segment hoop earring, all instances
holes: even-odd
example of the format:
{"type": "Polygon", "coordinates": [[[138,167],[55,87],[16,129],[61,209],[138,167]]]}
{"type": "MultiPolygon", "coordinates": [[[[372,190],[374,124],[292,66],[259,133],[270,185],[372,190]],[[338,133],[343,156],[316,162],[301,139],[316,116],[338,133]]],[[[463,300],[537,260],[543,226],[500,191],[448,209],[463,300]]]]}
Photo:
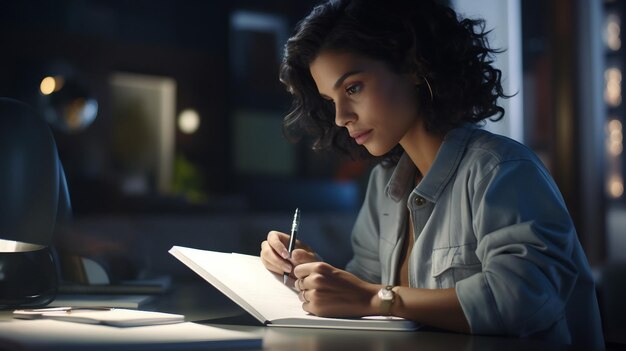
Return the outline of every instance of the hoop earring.
{"type": "Polygon", "coordinates": [[[434,96],[432,88],[428,80],[425,76],[422,76],[422,77],[426,84],[428,89],[431,101],[432,104],[434,101],[434,96]]]}

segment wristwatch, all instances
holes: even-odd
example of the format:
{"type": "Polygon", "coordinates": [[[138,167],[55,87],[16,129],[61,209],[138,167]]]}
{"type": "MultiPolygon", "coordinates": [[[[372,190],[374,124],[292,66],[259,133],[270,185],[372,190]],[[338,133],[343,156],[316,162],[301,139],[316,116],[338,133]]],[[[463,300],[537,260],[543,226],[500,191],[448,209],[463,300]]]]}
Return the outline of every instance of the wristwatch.
{"type": "Polygon", "coordinates": [[[378,291],[378,296],[381,300],[379,309],[381,315],[387,316],[391,314],[391,309],[392,305],[395,301],[395,292],[392,290],[394,286],[388,285],[378,291]]]}

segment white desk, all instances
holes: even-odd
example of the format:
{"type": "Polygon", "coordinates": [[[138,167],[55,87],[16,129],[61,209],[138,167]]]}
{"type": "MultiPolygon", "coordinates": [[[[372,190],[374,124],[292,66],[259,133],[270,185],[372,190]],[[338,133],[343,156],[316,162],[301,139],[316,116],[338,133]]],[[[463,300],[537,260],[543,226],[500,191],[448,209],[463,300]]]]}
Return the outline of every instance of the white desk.
{"type": "Polygon", "coordinates": [[[265,330],[261,327],[222,327],[205,325],[188,322],[172,324],[123,328],[52,320],[28,320],[2,319],[0,323],[0,349],[17,350],[61,350],[65,351],[80,350],[213,350],[221,350],[235,348],[260,349],[265,330]]]}
{"type": "Polygon", "coordinates": [[[265,327],[254,325],[256,321],[219,292],[198,278],[196,284],[180,284],[171,292],[160,298],[155,310],[186,315],[187,320],[211,322],[207,324],[190,323],[132,328],[118,328],[48,320],[12,320],[10,311],[0,311],[0,350],[60,350],[65,351],[86,350],[203,350],[237,348],[252,350],[277,351],[314,351],[449,350],[505,350],[512,351],[525,350],[542,351],[579,350],[576,346],[571,347],[534,340],[525,340],[504,337],[474,336],[463,334],[424,330],[409,332],[368,331],[265,327]],[[38,324],[23,324],[29,322],[38,322],[38,324]],[[233,341],[243,338],[243,342],[233,341]]]}
{"type": "Polygon", "coordinates": [[[410,332],[370,331],[245,326],[241,325],[204,325],[189,322],[167,325],[125,328],[121,328],[48,320],[0,320],[0,350],[16,351],[33,350],[60,350],[64,351],[87,350],[218,350],[237,349],[275,351],[372,351],[391,350],[398,351],[429,350],[437,351],[442,350],[500,350],[519,351],[526,350],[541,351],[578,350],[577,348],[553,344],[535,340],[524,340],[513,338],[478,336],[452,333],[425,331],[410,332]]]}

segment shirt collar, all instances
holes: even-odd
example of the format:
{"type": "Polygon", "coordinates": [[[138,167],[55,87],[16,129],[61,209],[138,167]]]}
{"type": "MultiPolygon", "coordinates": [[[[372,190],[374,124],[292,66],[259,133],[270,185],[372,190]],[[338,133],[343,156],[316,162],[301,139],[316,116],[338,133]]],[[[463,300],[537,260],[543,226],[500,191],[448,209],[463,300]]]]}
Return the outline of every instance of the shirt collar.
{"type": "MultiPolygon", "coordinates": [[[[469,140],[470,135],[477,127],[472,124],[467,123],[462,126],[449,131],[444,138],[443,142],[438,151],[431,167],[429,171],[414,190],[418,194],[431,202],[436,202],[441,193],[452,177],[459,165],[469,140]]],[[[404,153],[399,160],[387,185],[386,189],[387,195],[397,202],[403,199],[412,186],[417,169],[406,153],[404,153]]]]}

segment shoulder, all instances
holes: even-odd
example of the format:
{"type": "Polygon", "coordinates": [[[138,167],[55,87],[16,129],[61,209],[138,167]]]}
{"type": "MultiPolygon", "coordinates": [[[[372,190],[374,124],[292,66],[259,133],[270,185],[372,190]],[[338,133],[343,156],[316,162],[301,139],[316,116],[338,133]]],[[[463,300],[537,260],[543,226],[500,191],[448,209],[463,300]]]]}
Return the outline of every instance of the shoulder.
{"type": "Polygon", "coordinates": [[[540,162],[536,155],[526,146],[519,142],[504,136],[496,134],[481,129],[477,129],[472,133],[467,146],[467,151],[469,156],[481,158],[495,162],[503,161],[527,159],[536,162],[540,162]]]}
{"type": "Polygon", "coordinates": [[[468,142],[464,156],[461,162],[460,168],[473,172],[479,178],[488,174],[497,169],[512,169],[519,168],[532,169],[548,176],[548,172],[544,165],[535,153],[526,146],[519,142],[504,136],[491,133],[481,129],[476,129],[472,134],[468,142]]]}

